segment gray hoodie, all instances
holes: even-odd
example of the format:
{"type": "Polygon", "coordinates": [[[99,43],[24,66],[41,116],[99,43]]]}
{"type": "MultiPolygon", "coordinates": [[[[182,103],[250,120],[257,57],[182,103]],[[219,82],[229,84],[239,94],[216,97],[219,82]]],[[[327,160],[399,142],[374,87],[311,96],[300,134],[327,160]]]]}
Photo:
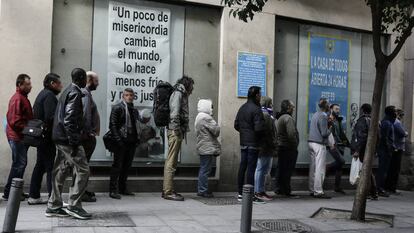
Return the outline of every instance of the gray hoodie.
{"type": "Polygon", "coordinates": [[[312,142],[324,145],[328,145],[328,138],[331,133],[331,131],[328,127],[328,117],[326,113],[319,111],[312,116],[311,122],[309,130],[309,135],[308,142],[312,142]]]}
{"type": "Polygon", "coordinates": [[[197,151],[199,155],[214,155],[218,156],[221,152],[221,146],[218,140],[220,133],[220,128],[212,116],[212,100],[202,99],[198,103],[198,114],[195,120],[195,130],[197,138],[197,151]]]}

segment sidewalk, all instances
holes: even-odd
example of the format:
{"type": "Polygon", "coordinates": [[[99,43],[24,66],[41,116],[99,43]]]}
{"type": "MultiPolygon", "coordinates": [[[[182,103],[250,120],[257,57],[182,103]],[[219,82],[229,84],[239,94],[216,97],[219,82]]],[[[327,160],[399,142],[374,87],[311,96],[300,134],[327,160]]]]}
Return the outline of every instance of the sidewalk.
{"type": "MultiPolygon", "coordinates": [[[[97,194],[97,203],[85,203],[84,208],[95,215],[94,220],[82,221],[69,218],[48,218],[44,216],[46,206],[29,206],[26,201],[22,203],[16,230],[18,232],[63,232],[100,233],[113,232],[136,233],[173,233],[223,232],[227,233],[239,232],[241,204],[227,205],[209,205],[199,202],[195,194],[185,193],[186,200],[182,202],[167,201],[160,198],[160,193],[139,193],[134,197],[125,197],[121,200],[110,199],[107,194],[97,194]]],[[[313,228],[313,232],[414,232],[414,192],[403,192],[401,196],[393,196],[389,198],[382,198],[378,201],[368,201],[367,209],[369,212],[395,215],[393,229],[385,224],[360,223],[343,220],[311,219],[310,216],[321,207],[325,207],[341,209],[352,209],[353,193],[345,196],[335,195],[332,199],[326,200],[314,199],[303,193],[300,199],[288,199],[280,198],[265,204],[254,204],[253,209],[253,220],[262,220],[292,219],[313,228]]],[[[235,204],[234,193],[216,193],[216,197],[227,197],[216,199],[222,202],[214,204],[235,204]]],[[[0,205],[0,225],[2,230],[6,205],[3,201],[0,205]]],[[[254,232],[273,232],[265,231],[253,228],[254,232]]],[[[267,223],[270,228],[275,223],[267,223]]]]}

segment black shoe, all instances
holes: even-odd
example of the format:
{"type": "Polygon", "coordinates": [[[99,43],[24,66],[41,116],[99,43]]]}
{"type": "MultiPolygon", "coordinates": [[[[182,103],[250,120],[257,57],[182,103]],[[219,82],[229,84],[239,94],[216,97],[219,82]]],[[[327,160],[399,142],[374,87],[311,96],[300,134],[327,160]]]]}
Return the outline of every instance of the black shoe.
{"type": "Polygon", "coordinates": [[[118,193],[114,192],[110,192],[109,196],[114,199],[121,199],[121,195],[118,193]]]}
{"type": "Polygon", "coordinates": [[[120,194],[126,196],[135,196],[135,194],[134,193],[129,191],[130,190],[123,190],[125,191],[121,191],[120,194]]]}
{"type": "Polygon", "coordinates": [[[95,197],[96,196],[94,192],[86,191],[85,190],[85,194],[87,194],[89,196],[95,197]]]}
{"type": "Polygon", "coordinates": [[[85,193],[84,193],[81,200],[83,202],[96,202],[97,200],[95,196],[91,196],[85,193]]]}
{"type": "Polygon", "coordinates": [[[26,193],[22,193],[22,195],[25,199],[30,197],[30,195],[26,193]]]}
{"type": "Polygon", "coordinates": [[[401,195],[401,192],[394,190],[390,191],[386,191],[390,194],[388,195],[394,195],[398,196],[401,195]]]}
{"type": "Polygon", "coordinates": [[[325,194],[326,193],[318,194],[315,193],[313,197],[315,198],[324,199],[331,199],[331,197],[325,194]]]}
{"type": "Polygon", "coordinates": [[[67,214],[74,217],[78,219],[84,220],[89,219],[93,216],[92,215],[88,213],[82,208],[74,206],[68,206],[66,210],[67,214]]]}
{"type": "Polygon", "coordinates": [[[337,193],[339,193],[345,195],[346,195],[346,192],[341,188],[337,188],[333,190],[337,193]]]}
{"type": "Polygon", "coordinates": [[[380,191],[378,191],[378,196],[385,197],[389,197],[390,196],[386,191],[382,190],[380,191]]]}
{"type": "Polygon", "coordinates": [[[163,198],[167,200],[178,201],[184,201],[184,197],[179,194],[173,192],[173,193],[168,194],[164,194],[163,198]]]}
{"type": "Polygon", "coordinates": [[[62,208],[54,209],[47,208],[45,214],[46,217],[66,217],[70,215],[64,210],[62,208]]]}
{"type": "Polygon", "coordinates": [[[366,197],[368,198],[367,199],[374,201],[378,201],[378,196],[376,195],[370,195],[366,197]]]}
{"type": "MultiPolygon", "coordinates": [[[[8,198],[10,197],[3,195],[2,198],[4,201],[8,201],[8,198]]],[[[20,201],[25,201],[26,197],[22,195],[20,199],[20,201]]]]}
{"type": "Polygon", "coordinates": [[[211,193],[197,193],[197,196],[205,198],[212,198],[215,196],[211,193]]]}

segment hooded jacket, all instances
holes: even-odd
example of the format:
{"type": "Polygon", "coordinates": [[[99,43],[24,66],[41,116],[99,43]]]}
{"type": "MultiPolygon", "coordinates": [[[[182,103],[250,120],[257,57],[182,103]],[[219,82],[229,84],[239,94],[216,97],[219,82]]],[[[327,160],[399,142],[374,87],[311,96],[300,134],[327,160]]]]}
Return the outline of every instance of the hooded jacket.
{"type": "Polygon", "coordinates": [[[264,120],[264,128],[263,135],[262,139],[259,144],[261,149],[261,156],[276,156],[277,146],[276,134],[275,121],[273,116],[273,112],[271,104],[272,104],[272,99],[268,97],[264,96],[263,96],[261,100],[262,111],[264,120]]]}
{"type": "Polygon", "coordinates": [[[174,91],[170,97],[169,101],[170,115],[170,120],[168,128],[170,130],[178,131],[183,134],[189,131],[189,115],[188,96],[187,92],[183,84],[178,84],[174,86],[174,91]]]}
{"type": "Polygon", "coordinates": [[[221,146],[218,140],[220,133],[220,128],[216,121],[212,118],[212,100],[201,99],[198,103],[198,114],[195,120],[195,130],[197,138],[197,151],[199,155],[213,155],[217,156],[221,154],[221,146]]]}

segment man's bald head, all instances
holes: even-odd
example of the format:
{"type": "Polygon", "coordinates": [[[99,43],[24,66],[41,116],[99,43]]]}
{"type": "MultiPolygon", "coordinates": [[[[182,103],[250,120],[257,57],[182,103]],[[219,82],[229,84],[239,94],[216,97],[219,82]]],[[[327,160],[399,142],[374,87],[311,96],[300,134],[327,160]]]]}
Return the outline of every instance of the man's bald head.
{"type": "Polygon", "coordinates": [[[99,84],[99,77],[96,73],[92,71],[88,71],[87,74],[87,86],[90,91],[96,90],[99,84]]]}

